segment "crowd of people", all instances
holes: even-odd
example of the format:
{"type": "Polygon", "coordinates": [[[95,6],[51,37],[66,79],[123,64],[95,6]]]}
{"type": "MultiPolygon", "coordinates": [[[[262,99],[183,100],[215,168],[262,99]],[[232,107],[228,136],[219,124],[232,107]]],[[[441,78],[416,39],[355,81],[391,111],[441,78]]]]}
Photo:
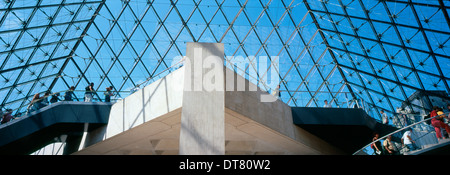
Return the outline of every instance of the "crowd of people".
{"type": "MultiPolygon", "coordinates": [[[[57,103],[55,102],[62,101],[75,101],[73,100],[77,98],[76,97],[74,92],[76,87],[72,86],[64,93],[64,95],[62,99],[60,99],[60,93],[56,93],[52,94],[48,91],[44,93],[43,97],[38,93],[35,94],[31,100],[31,101],[27,107],[26,113],[29,113],[40,109],[50,104],[57,103]],[[48,99],[50,96],[50,100],[48,99]]],[[[92,102],[96,93],[94,87],[94,83],[90,83],[85,89],[84,97],[84,101],[87,102],[92,102]]],[[[3,112],[0,108],[1,125],[8,122],[15,118],[12,114],[12,109],[7,109],[3,112]]],[[[112,93],[113,86],[108,86],[110,87],[106,87],[106,91],[103,93],[104,97],[104,102],[111,102],[111,97],[114,96],[113,91],[112,93]]]]}
{"type": "MultiPolygon", "coordinates": [[[[377,141],[373,143],[369,146],[373,149],[375,155],[399,155],[401,154],[400,150],[396,144],[392,140],[392,135],[388,135],[384,141],[382,142],[378,139],[380,138],[378,133],[375,133],[372,141],[377,141]]],[[[406,129],[401,138],[401,142],[402,146],[400,147],[406,147],[409,151],[413,151],[419,149],[415,142],[412,138],[412,130],[413,129],[410,128],[406,129]]]]}
{"type": "MultiPolygon", "coordinates": [[[[437,137],[438,143],[441,139],[445,139],[449,138],[450,132],[450,126],[446,123],[450,122],[450,114],[445,115],[442,108],[437,106],[434,106],[431,111],[422,119],[427,121],[423,122],[429,125],[434,128],[436,139],[437,137]]],[[[399,149],[395,147],[395,144],[391,141],[392,135],[388,135],[385,140],[381,143],[379,134],[375,132],[372,142],[374,142],[370,146],[373,150],[375,155],[399,155],[400,153],[399,149]]],[[[401,148],[407,148],[407,151],[413,151],[419,149],[416,143],[412,138],[413,129],[410,127],[404,130],[404,132],[401,138],[401,144],[402,144],[401,148]]],[[[389,124],[389,118],[385,112],[381,109],[380,113],[382,117],[382,124],[389,124]]],[[[402,116],[405,121],[402,124],[400,128],[405,127],[413,123],[407,122],[405,115],[398,115],[402,116]]],[[[447,104],[447,110],[450,111],[450,104],[447,104]]],[[[398,127],[397,123],[395,123],[399,121],[393,121],[393,124],[398,127]]],[[[394,117],[390,119],[395,119],[394,117]]],[[[418,120],[414,122],[419,122],[418,120]]]]}

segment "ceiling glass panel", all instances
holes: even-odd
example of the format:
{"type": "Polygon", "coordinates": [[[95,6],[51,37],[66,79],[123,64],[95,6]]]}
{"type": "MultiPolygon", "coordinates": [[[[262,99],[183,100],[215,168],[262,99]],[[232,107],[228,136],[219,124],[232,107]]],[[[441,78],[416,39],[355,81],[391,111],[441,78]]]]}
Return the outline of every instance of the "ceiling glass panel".
{"type": "MultiPolygon", "coordinates": [[[[0,22],[1,60],[0,72],[2,79],[0,86],[2,90],[6,94],[1,97],[1,105],[5,108],[17,109],[17,113],[24,112],[25,107],[35,93],[42,93],[54,89],[65,89],[68,87],[53,87],[55,83],[62,74],[63,69],[66,67],[65,63],[71,56],[74,52],[74,46],[80,41],[83,32],[92,18],[93,13],[89,14],[89,11],[95,11],[103,1],[92,2],[78,1],[73,2],[65,1],[63,3],[60,1],[26,1],[16,0],[16,1],[3,1],[2,17],[0,22]],[[88,11],[88,6],[94,8],[88,11]],[[88,16],[83,18],[83,14],[88,16]]],[[[78,74],[74,72],[71,74],[78,74]]]]}

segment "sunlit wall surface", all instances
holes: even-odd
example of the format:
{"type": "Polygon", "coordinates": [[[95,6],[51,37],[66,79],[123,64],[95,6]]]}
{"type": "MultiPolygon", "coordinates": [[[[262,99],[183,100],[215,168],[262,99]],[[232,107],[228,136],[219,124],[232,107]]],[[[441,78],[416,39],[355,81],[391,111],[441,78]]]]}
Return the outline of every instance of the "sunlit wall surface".
{"type": "MultiPolygon", "coordinates": [[[[0,105],[23,112],[34,94],[50,90],[54,92],[64,91],[73,86],[82,91],[90,81],[95,83],[95,89],[104,91],[107,86],[114,86],[113,90],[122,97],[129,95],[127,91],[146,80],[167,74],[173,69],[172,65],[185,53],[187,42],[219,42],[225,44],[225,57],[231,60],[239,56],[251,59],[245,68],[233,68],[236,72],[246,74],[257,68],[258,57],[263,56],[279,61],[278,73],[282,101],[292,106],[323,107],[325,98],[335,107],[347,107],[352,99],[364,100],[375,112],[371,115],[379,116],[378,110],[383,109],[391,114],[414,92],[427,90],[450,92],[449,85],[450,59],[449,55],[450,23],[447,11],[450,7],[450,2],[445,0],[408,1],[380,0],[207,0],[111,0],[107,1],[77,0],[1,0],[0,5],[0,105]]],[[[276,87],[258,81],[270,73],[263,73],[256,76],[246,76],[253,82],[269,92],[276,87]]]]}

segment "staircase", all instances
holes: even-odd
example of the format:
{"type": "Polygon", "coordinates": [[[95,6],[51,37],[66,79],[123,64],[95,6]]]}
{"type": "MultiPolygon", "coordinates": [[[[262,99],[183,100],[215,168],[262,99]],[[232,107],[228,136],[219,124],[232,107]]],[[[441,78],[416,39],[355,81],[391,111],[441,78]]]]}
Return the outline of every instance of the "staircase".
{"type": "MultiPolygon", "coordinates": [[[[291,107],[294,124],[321,138],[331,144],[341,149],[350,154],[356,151],[368,143],[372,141],[373,135],[375,132],[383,136],[396,130],[397,128],[389,125],[385,125],[378,122],[367,114],[363,109],[355,108],[322,108],[300,107],[291,107]]],[[[400,141],[401,135],[394,135],[393,140],[400,141]]]]}
{"type": "Polygon", "coordinates": [[[93,131],[107,124],[111,107],[111,103],[97,102],[69,102],[64,101],[55,103],[23,116],[15,119],[5,124],[0,125],[0,155],[27,155],[47,145],[59,141],[60,136],[64,135],[66,145],[65,154],[69,154],[77,150],[81,142],[84,133],[93,131]]]}

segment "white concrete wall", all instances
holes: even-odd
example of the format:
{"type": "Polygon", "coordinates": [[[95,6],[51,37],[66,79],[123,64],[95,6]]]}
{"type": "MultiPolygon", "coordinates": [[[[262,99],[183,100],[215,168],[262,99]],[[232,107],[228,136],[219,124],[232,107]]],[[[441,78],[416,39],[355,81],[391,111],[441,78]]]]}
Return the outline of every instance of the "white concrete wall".
{"type": "MultiPolygon", "coordinates": [[[[226,108],[249,118],[280,133],[313,149],[316,150],[322,154],[342,154],[342,151],[329,144],[318,137],[297,126],[293,122],[291,107],[279,100],[272,102],[261,102],[261,95],[267,95],[268,93],[258,88],[252,83],[240,76],[234,73],[234,84],[240,81],[245,81],[245,91],[225,91],[225,106],[226,108]],[[252,89],[257,89],[257,91],[250,90],[252,89]]],[[[233,71],[227,68],[226,78],[227,84],[232,81],[230,76],[233,71]]]]}
{"type": "Polygon", "coordinates": [[[109,138],[160,116],[182,107],[184,78],[184,67],[182,67],[177,70],[169,74],[165,77],[152,83],[123,99],[118,101],[112,106],[104,140],[105,139],[109,138]]]}

